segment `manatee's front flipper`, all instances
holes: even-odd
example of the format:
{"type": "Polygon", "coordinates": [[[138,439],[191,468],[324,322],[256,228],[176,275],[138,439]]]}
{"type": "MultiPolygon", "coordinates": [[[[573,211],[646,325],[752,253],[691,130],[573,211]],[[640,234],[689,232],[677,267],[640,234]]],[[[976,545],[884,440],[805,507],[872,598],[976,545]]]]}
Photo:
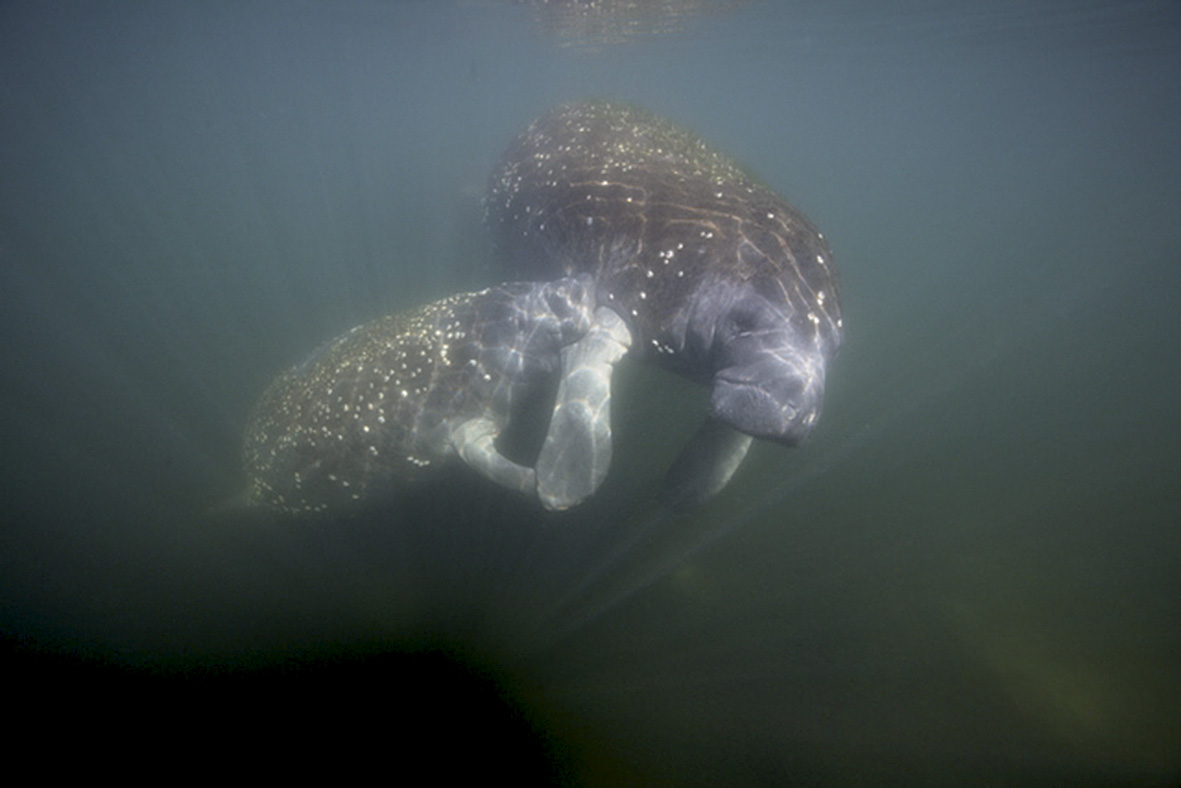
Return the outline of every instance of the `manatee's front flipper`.
{"type": "Polygon", "coordinates": [[[752,438],[711,417],[700,427],[669,469],[664,481],[660,495],[662,503],[676,509],[686,508],[702,503],[720,492],[728,482],[743,460],[752,442],[752,438]]]}
{"type": "Polygon", "coordinates": [[[593,325],[584,338],[562,349],[562,375],[549,428],[536,465],[538,497],[547,509],[560,510],[574,506],[595,492],[605,477],[611,460],[610,387],[613,366],[626,353],[631,341],[631,335],[623,320],[612,310],[600,306],[596,311],[593,325]]]}
{"type": "Polygon", "coordinates": [[[499,432],[494,422],[488,419],[471,419],[457,426],[452,433],[452,444],[461,458],[472,468],[499,485],[531,495],[536,485],[536,475],[533,469],[516,464],[502,455],[493,444],[499,432]]]}

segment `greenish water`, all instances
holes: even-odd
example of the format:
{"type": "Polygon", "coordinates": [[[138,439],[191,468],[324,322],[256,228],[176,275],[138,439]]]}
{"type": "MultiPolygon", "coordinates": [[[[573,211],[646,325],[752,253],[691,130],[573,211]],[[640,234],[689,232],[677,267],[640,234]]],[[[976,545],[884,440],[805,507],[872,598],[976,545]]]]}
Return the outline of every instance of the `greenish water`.
{"type": "Polygon", "coordinates": [[[3,497],[0,632],[15,675],[84,693],[111,683],[193,701],[209,694],[233,710],[259,684],[288,699],[252,712],[282,726],[286,710],[318,732],[308,687],[337,688],[463,753],[496,744],[490,766],[578,784],[970,784],[1171,785],[1181,774],[1180,450],[1181,338],[1181,13],[1175,3],[718,3],[649,35],[639,22],[570,21],[519,3],[5,4],[0,14],[0,484],[3,497]],[[688,515],[661,511],[654,499],[662,474],[700,419],[707,392],[659,372],[625,365],[615,391],[616,461],[600,495],[575,511],[554,516],[459,470],[373,515],[316,524],[210,512],[240,490],[238,447],[247,410],[270,378],[334,334],[386,312],[495,282],[479,199],[496,158],[520,128],[555,103],[592,96],[635,101],[694,129],[800,207],[830,239],[843,279],[846,344],[829,375],[826,410],[812,439],[796,449],[759,445],[722,496],[688,515]]]}

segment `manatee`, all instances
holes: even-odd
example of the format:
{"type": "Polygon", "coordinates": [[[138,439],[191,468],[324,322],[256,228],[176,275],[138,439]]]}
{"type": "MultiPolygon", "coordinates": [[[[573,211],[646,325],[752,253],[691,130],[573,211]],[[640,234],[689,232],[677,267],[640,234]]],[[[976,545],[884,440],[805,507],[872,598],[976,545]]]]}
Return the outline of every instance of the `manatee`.
{"type": "MultiPolygon", "coordinates": [[[[597,303],[613,312],[623,325],[610,333],[630,348],[629,355],[712,387],[708,418],[670,470],[663,494],[671,503],[692,503],[710,497],[725,485],[742,460],[753,437],[793,446],[810,434],[821,412],[827,366],[843,340],[838,279],[831,251],[823,236],[803,214],[697,136],[643,109],[604,101],[562,105],[537,118],[506,150],[491,177],[485,200],[486,217],[503,267],[514,278],[542,281],[581,274],[593,276],[597,303]]],[[[603,432],[603,426],[574,428],[568,424],[553,443],[603,432]]],[[[609,386],[610,370],[592,377],[609,386]]]]}
{"type": "MultiPolygon", "coordinates": [[[[244,462],[249,484],[247,502],[291,512],[333,512],[374,501],[422,479],[455,455],[496,484],[532,495],[536,494],[536,470],[510,461],[494,446],[521,397],[560,369],[562,350],[588,338],[592,345],[610,316],[595,321],[592,282],[585,276],[538,284],[514,283],[452,296],[430,304],[363,324],[322,346],[302,363],[278,376],[263,393],[250,416],[244,442],[244,462]]],[[[591,419],[565,420],[565,427],[550,428],[549,439],[571,447],[586,447],[609,459],[609,447],[597,448],[596,435],[569,436],[563,429],[597,429],[591,419]]],[[[540,495],[542,502],[561,509],[569,497],[560,474],[569,468],[546,473],[549,496],[540,495]]],[[[571,480],[577,490],[598,485],[597,470],[581,462],[575,469],[588,477],[571,480]]],[[[564,409],[578,408],[577,393],[565,394],[564,409]]],[[[562,452],[547,454],[560,464],[562,452]]]]}

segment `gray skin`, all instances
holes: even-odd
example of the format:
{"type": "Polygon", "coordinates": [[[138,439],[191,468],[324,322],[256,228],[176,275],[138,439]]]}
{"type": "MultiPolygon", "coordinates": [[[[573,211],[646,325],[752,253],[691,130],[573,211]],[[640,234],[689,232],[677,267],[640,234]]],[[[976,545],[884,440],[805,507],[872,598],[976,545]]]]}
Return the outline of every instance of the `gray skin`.
{"type": "MultiPolygon", "coordinates": [[[[696,503],[720,491],[741,462],[753,437],[793,446],[814,428],[822,407],[826,367],[843,340],[838,281],[831,251],[820,232],[797,210],[691,133],[642,109],[603,101],[561,106],[540,117],[510,145],[493,174],[484,206],[503,266],[515,278],[543,280],[582,274],[594,276],[597,303],[613,311],[623,324],[610,332],[633,356],[712,387],[709,416],[670,471],[663,494],[670,503],[696,503]]],[[[566,427],[554,440],[580,440],[603,427],[566,427]]]]}
{"type": "MultiPolygon", "coordinates": [[[[424,478],[454,455],[497,484],[538,497],[550,508],[563,508],[576,493],[567,492],[564,470],[547,470],[544,489],[539,490],[535,470],[510,461],[495,448],[495,440],[508,425],[514,403],[536,385],[559,372],[563,350],[583,339],[592,344],[600,331],[594,318],[593,287],[586,276],[538,284],[506,284],[476,293],[462,294],[361,325],[321,347],[307,360],[276,378],[254,408],[244,437],[244,463],[249,482],[247,502],[293,513],[337,512],[376,500],[424,478]]],[[[584,419],[550,431],[555,441],[568,446],[595,446],[594,425],[584,419]],[[584,435],[567,434],[572,429],[592,431],[584,435]]],[[[595,468],[582,464],[578,469],[583,477],[568,479],[575,491],[598,485],[595,468]]],[[[561,453],[551,451],[546,460],[561,463],[561,453]]],[[[609,401],[596,403],[609,413],[609,401]]]]}

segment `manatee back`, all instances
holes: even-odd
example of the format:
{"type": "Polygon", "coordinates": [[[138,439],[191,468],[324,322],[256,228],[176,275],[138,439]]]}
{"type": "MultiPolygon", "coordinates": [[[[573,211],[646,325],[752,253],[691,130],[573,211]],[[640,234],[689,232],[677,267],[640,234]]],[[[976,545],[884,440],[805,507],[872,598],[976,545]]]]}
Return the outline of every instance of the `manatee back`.
{"type": "Polygon", "coordinates": [[[324,345],[303,362],[278,376],[261,396],[250,417],[243,444],[250,501],[292,512],[324,512],[356,505],[417,482],[453,454],[452,435],[457,426],[472,419],[486,419],[498,431],[507,422],[514,400],[558,368],[561,345],[575,340],[589,323],[586,288],[570,296],[567,283],[509,285],[452,296],[425,306],[365,323],[324,345]],[[554,306],[564,307],[565,314],[554,314],[554,306]]]}
{"type": "Polygon", "coordinates": [[[244,464],[249,480],[251,502],[293,512],[325,512],[376,494],[379,490],[414,480],[436,459],[431,452],[415,451],[424,395],[439,360],[438,344],[427,329],[432,314],[425,309],[382,318],[358,327],[322,346],[306,360],[278,376],[261,396],[250,417],[244,440],[244,464]]]}
{"type": "Polygon", "coordinates": [[[820,316],[825,345],[834,353],[842,338],[839,280],[827,242],[805,216],[731,160],[688,131],[643,109],[608,102],[590,102],[561,106],[540,117],[509,146],[492,175],[485,201],[486,218],[507,276],[547,279],[584,271],[596,277],[601,297],[629,323],[639,352],[664,363],[673,360],[662,353],[675,345],[675,335],[697,293],[716,279],[758,283],[758,288],[781,302],[809,333],[808,314],[820,316]]]}

